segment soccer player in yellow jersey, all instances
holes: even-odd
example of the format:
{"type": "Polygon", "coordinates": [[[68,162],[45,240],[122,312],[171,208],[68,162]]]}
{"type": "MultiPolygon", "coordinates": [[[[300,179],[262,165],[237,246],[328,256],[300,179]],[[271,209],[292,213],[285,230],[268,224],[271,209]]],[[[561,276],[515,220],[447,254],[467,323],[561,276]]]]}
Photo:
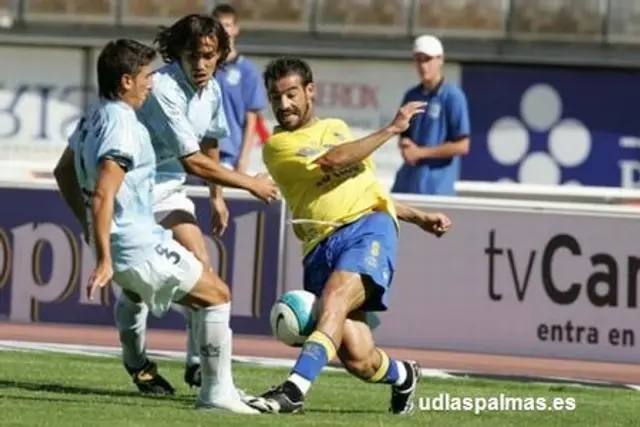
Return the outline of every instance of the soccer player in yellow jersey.
{"type": "Polygon", "coordinates": [[[414,115],[423,113],[425,104],[420,102],[409,103],[400,109],[391,124],[362,139],[354,140],[347,125],[341,119],[318,119],[314,112],[314,87],[312,71],[306,62],[296,58],[280,58],[268,63],[263,75],[271,106],[279,125],[263,147],[263,161],[292,212],[295,234],[303,242],[304,288],[320,297],[320,311],[315,331],[309,336],[289,377],[284,383],[246,402],[265,413],[294,413],[302,409],[305,396],[323,367],[337,355],[348,371],[365,381],[392,385],[390,413],[407,414],[413,412],[416,386],[420,375],[417,362],[393,360],[375,345],[371,329],[367,322],[367,312],[383,311],[388,308],[389,289],[394,275],[398,236],[398,220],[410,222],[439,237],[449,230],[450,220],[440,213],[431,214],[416,210],[395,202],[376,179],[371,154],[392,137],[405,130],[414,115]]]}

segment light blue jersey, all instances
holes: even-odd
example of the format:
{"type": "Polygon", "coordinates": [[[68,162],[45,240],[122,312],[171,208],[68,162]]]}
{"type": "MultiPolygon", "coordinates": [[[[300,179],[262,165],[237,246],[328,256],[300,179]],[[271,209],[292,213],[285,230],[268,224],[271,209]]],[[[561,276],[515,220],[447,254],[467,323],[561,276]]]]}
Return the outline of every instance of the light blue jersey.
{"type": "Polygon", "coordinates": [[[151,92],[142,108],[138,110],[138,116],[150,132],[153,146],[156,154],[157,164],[155,202],[159,201],[182,187],[188,176],[179,159],[199,151],[202,138],[209,138],[219,140],[228,136],[228,124],[222,105],[222,95],[218,83],[212,79],[204,89],[197,92],[191,84],[178,62],[173,62],[162,67],[154,72],[151,92]]]}
{"type": "Polygon", "coordinates": [[[114,271],[121,271],[142,264],[158,242],[171,238],[171,232],[166,230],[156,223],[153,213],[153,192],[156,162],[148,131],[138,120],[133,108],[122,102],[103,100],[89,111],[69,140],[69,144],[74,153],[75,167],[78,181],[83,193],[88,212],[87,218],[91,221],[90,200],[98,179],[100,161],[108,159],[118,162],[127,172],[116,196],[110,237],[114,271]]]}

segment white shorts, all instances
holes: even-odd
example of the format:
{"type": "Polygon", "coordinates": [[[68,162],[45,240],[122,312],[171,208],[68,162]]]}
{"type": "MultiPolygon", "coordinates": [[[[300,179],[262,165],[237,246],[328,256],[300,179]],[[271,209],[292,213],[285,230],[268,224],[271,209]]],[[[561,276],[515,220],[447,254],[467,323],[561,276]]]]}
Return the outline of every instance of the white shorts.
{"type": "Polygon", "coordinates": [[[195,206],[192,200],[188,196],[185,188],[183,188],[170,194],[163,199],[155,203],[154,208],[155,221],[159,223],[162,221],[172,212],[178,210],[185,211],[191,214],[195,219],[195,206]]]}
{"type": "Polygon", "coordinates": [[[149,248],[149,256],[145,261],[138,265],[123,271],[115,272],[113,276],[114,281],[122,288],[138,294],[147,305],[154,316],[161,317],[165,315],[170,308],[172,303],[178,301],[191,291],[202,275],[203,267],[199,260],[189,251],[173,239],[167,239],[149,248]]]}

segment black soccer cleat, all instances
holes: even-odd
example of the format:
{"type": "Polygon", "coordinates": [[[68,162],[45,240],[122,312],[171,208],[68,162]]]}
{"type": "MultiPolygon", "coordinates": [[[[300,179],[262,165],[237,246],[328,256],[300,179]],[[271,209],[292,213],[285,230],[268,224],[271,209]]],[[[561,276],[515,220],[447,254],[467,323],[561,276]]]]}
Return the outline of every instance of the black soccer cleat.
{"type": "Polygon", "coordinates": [[[281,385],[272,388],[260,396],[246,399],[245,403],[263,413],[283,414],[284,413],[294,414],[302,412],[304,404],[304,397],[300,390],[292,383],[287,381],[281,385]]]}
{"type": "Polygon", "coordinates": [[[193,364],[191,365],[186,365],[184,375],[184,380],[186,384],[190,387],[197,387],[195,388],[201,387],[202,373],[200,364],[193,364]]]}
{"type": "Polygon", "coordinates": [[[175,388],[163,377],[158,372],[157,364],[147,359],[143,367],[138,370],[135,370],[125,365],[126,370],[132,378],[133,382],[142,394],[161,395],[175,395],[175,388]]]}
{"type": "Polygon", "coordinates": [[[392,386],[389,412],[396,415],[409,415],[413,413],[415,409],[415,395],[421,374],[419,364],[415,361],[402,361],[407,371],[407,377],[403,384],[396,386],[392,386]]]}

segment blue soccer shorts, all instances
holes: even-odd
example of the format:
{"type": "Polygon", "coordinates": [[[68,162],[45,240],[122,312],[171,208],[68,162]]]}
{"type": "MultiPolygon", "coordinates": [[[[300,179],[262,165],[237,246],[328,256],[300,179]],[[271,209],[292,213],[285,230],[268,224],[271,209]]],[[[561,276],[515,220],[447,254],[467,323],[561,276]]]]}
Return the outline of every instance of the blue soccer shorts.
{"type": "Polygon", "coordinates": [[[387,212],[373,212],[348,225],[341,227],[315,247],[305,258],[303,262],[304,272],[304,289],[319,297],[333,271],[342,271],[358,273],[362,275],[364,283],[369,286],[366,302],[359,309],[366,311],[386,311],[389,307],[389,291],[394,275],[397,255],[398,233],[394,220],[387,212]]]}

